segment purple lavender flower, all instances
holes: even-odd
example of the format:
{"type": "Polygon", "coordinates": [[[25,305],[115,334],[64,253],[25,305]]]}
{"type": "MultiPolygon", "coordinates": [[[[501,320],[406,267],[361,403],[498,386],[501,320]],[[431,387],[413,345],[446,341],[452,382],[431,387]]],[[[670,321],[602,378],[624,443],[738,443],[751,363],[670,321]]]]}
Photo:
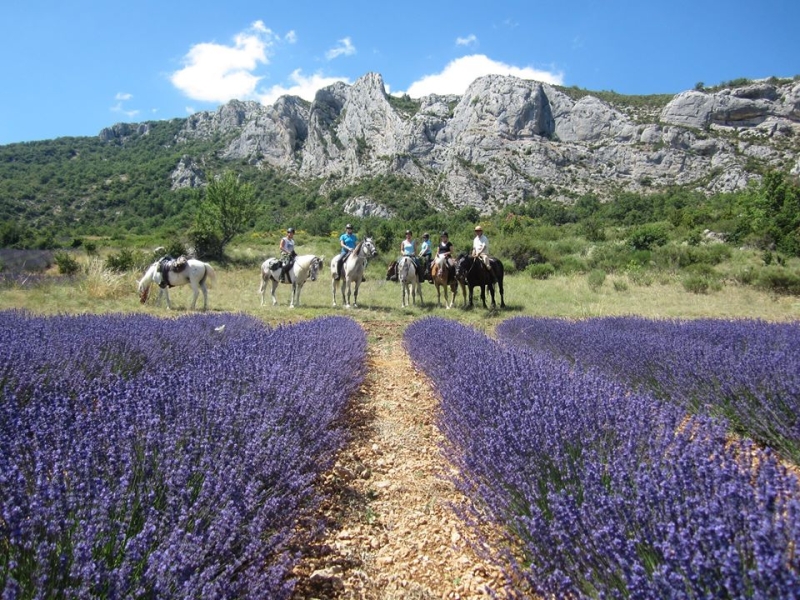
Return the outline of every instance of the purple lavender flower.
{"type": "MultiPolygon", "coordinates": [[[[413,360],[429,376],[441,397],[441,426],[449,441],[447,453],[460,469],[458,484],[472,499],[476,517],[488,516],[509,531],[512,547],[521,549],[523,561],[516,564],[516,574],[542,595],[557,597],[672,598],[720,597],[795,598],[800,587],[800,560],[795,550],[800,539],[800,485],[769,451],[761,451],[748,441],[730,442],[721,423],[705,416],[687,417],[683,408],[642,390],[633,392],[628,384],[594,368],[580,368],[551,352],[500,344],[469,328],[441,319],[423,319],[407,327],[404,342],[413,360]]],[[[556,335],[547,341],[557,347],[556,335]]]]}
{"type": "Polygon", "coordinates": [[[325,318],[273,329],[244,315],[194,315],[165,321],[142,315],[32,317],[20,311],[0,312],[0,588],[5,596],[127,597],[131,596],[285,598],[291,594],[297,520],[320,500],[313,483],[347,438],[340,418],[350,395],[358,388],[365,371],[366,336],[356,322],[343,318],[325,318]]]}

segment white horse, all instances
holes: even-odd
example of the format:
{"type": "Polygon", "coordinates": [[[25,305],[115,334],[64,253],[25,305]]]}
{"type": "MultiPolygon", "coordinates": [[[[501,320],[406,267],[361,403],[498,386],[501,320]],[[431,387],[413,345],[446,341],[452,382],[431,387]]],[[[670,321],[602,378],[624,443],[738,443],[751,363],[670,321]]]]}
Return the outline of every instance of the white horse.
{"type": "Polygon", "coordinates": [[[162,288],[163,274],[159,267],[160,261],[157,261],[150,266],[138,284],[138,291],[141,303],[147,302],[152,284],[159,285],[159,294],[155,305],[160,305],[162,296],[166,298],[167,308],[171,308],[168,288],[190,284],[193,291],[191,307],[194,311],[199,293],[202,289],[204,299],[203,310],[207,310],[207,279],[214,283],[216,279],[216,273],[210,264],[194,259],[188,259],[185,268],[179,272],[169,271],[167,275],[167,285],[162,288]]]}
{"type": "Polygon", "coordinates": [[[397,272],[402,291],[402,302],[401,306],[405,307],[409,304],[416,304],[416,295],[419,294],[420,306],[422,306],[423,302],[421,280],[420,276],[417,271],[415,264],[411,257],[407,256],[402,256],[398,261],[397,272]]]}
{"type": "MultiPolygon", "coordinates": [[[[341,285],[342,303],[346,308],[350,308],[351,289],[353,293],[353,307],[357,307],[357,299],[359,287],[361,283],[368,258],[376,257],[378,253],[373,239],[368,237],[358,243],[355,247],[346,257],[341,259],[345,261],[343,268],[344,274],[340,281],[341,285]],[[347,286],[347,292],[345,296],[345,286],[347,286]],[[354,283],[354,290],[351,288],[354,283]]],[[[333,306],[337,306],[336,302],[337,288],[337,269],[340,258],[337,256],[332,259],[331,263],[333,306]]]]}
{"type": "MultiPolygon", "coordinates": [[[[293,308],[300,305],[300,296],[303,285],[309,279],[314,282],[317,278],[319,269],[324,263],[324,258],[313,255],[300,255],[295,257],[293,265],[288,273],[292,287],[289,307],[293,308]]],[[[280,279],[281,268],[275,266],[282,264],[278,258],[269,258],[261,264],[261,282],[259,290],[262,307],[265,303],[265,295],[268,282],[272,283],[270,292],[273,306],[277,305],[277,299],[275,295],[280,279]]]]}

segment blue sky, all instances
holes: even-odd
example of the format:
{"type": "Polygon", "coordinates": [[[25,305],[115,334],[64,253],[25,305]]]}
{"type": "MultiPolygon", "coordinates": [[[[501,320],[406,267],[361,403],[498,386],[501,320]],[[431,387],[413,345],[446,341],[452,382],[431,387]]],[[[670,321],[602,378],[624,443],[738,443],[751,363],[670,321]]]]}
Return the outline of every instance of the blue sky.
{"type": "Polygon", "coordinates": [[[337,80],[352,83],[368,72],[381,73],[390,93],[407,93],[413,97],[434,93],[463,93],[472,80],[487,73],[503,73],[562,85],[630,94],[677,93],[694,87],[697,82],[713,85],[736,78],[791,77],[800,73],[800,3],[796,0],[675,0],[671,2],[562,0],[464,1],[339,2],[226,0],[217,2],[172,0],[20,0],[1,3],[0,18],[0,144],[73,136],[92,136],[114,123],[169,119],[215,108],[234,98],[272,103],[282,94],[294,94],[311,100],[316,90],[337,80]]]}

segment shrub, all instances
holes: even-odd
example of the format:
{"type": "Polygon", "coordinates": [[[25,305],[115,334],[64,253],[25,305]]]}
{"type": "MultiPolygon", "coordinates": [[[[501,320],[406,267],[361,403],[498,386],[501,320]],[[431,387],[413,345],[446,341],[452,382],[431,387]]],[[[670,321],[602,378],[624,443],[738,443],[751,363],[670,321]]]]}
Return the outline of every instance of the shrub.
{"type": "Polygon", "coordinates": [[[587,265],[585,261],[575,256],[568,255],[563,257],[554,265],[559,273],[566,274],[587,272],[587,265]]]}
{"type": "Polygon", "coordinates": [[[597,291],[603,284],[606,278],[606,272],[600,269],[594,269],[589,273],[587,277],[587,281],[589,286],[593,291],[597,291]]]}
{"type": "Polygon", "coordinates": [[[53,257],[58,267],[60,274],[67,275],[74,275],[80,270],[80,266],[76,259],[68,252],[56,252],[53,257]]]}
{"type": "Polygon", "coordinates": [[[544,263],[540,264],[529,264],[525,270],[533,279],[544,280],[555,274],[555,267],[549,263],[544,263]]]}
{"type": "Polygon", "coordinates": [[[665,245],[668,240],[668,233],[665,225],[658,223],[649,223],[635,228],[629,233],[628,242],[635,250],[650,250],[656,247],[665,245]]]}
{"type": "Polygon", "coordinates": [[[106,259],[105,265],[107,269],[118,272],[131,271],[137,269],[139,266],[138,262],[134,253],[131,249],[123,248],[119,252],[110,254],[106,259]]]}
{"type": "Polygon", "coordinates": [[[766,291],[779,294],[800,295],[800,275],[797,273],[782,267],[770,267],[763,268],[758,276],[757,287],[766,291]]]}

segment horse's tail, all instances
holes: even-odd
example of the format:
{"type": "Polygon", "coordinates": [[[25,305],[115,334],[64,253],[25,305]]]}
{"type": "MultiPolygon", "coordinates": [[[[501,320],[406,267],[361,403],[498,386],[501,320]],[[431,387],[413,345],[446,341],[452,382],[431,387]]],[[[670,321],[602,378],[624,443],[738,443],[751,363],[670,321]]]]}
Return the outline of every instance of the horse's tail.
{"type": "Polygon", "coordinates": [[[145,274],[142,278],[138,283],[138,287],[137,289],[141,304],[145,304],[148,298],[151,285],[153,282],[153,275],[152,271],[155,265],[151,265],[148,269],[145,274]]]}
{"type": "Polygon", "coordinates": [[[203,278],[201,279],[201,283],[208,279],[212,285],[216,283],[216,273],[213,267],[208,263],[204,263],[205,270],[203,278]]]}

